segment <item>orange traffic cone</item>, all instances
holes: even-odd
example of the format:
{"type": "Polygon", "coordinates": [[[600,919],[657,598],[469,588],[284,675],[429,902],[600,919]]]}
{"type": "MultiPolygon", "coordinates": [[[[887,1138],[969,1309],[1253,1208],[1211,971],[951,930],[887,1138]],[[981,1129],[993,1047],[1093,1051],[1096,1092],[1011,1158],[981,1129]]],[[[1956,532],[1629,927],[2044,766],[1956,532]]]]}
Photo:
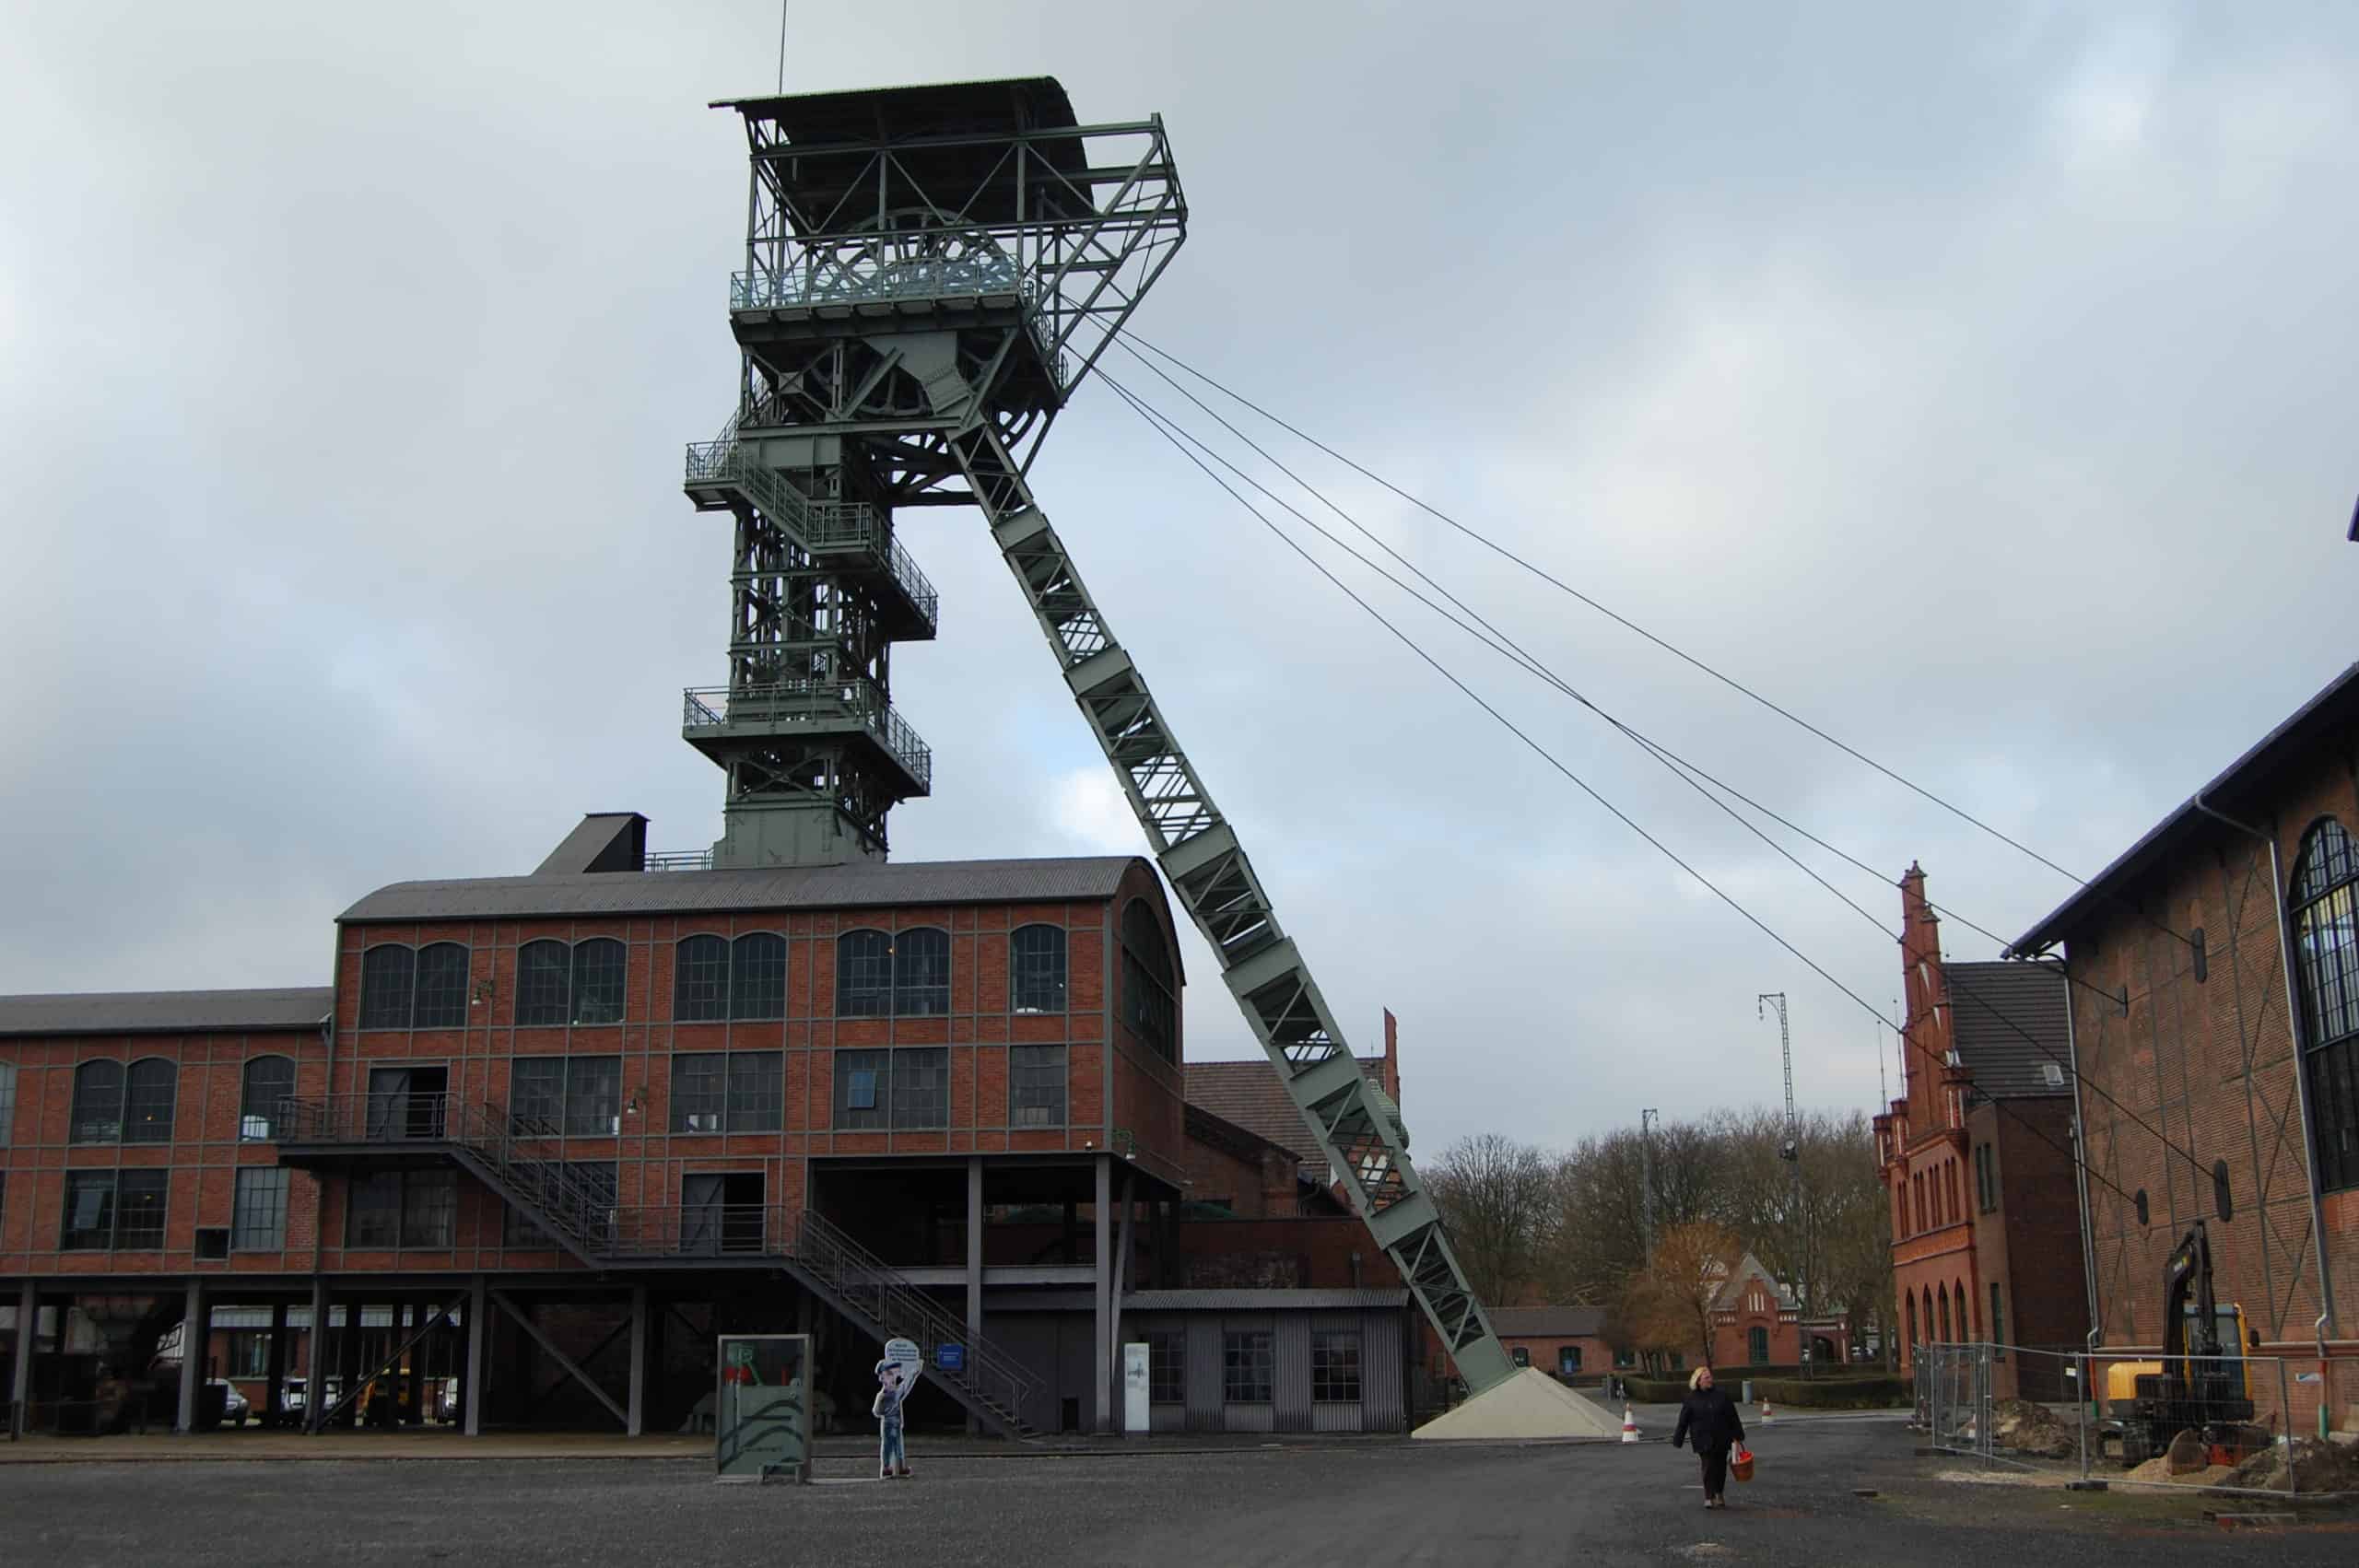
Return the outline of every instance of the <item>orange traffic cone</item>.
{"type": "Polygon", "coordinates": [[[1630,1405],[1625,1401],[1624,1421],[1621,1431],[1621,1441],[1625,1444],[1634,1444],[1640,1441],[1639,1432],[1633,1416],[1630,1405]]]}
{"type": "Polygon", "coordinates": [[[1762,1401],[1761,1417],[1762,1422],[1766,1425],[1774,1423],[1774,1412],[1769,1400],[1766,1396],[1762,1401]]]}

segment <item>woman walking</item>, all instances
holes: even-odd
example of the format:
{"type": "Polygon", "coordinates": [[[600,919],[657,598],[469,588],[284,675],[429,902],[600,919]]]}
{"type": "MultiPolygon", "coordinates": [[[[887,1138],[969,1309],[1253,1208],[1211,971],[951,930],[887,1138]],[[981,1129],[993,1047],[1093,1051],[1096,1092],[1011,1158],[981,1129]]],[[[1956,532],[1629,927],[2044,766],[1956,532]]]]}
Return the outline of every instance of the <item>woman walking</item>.
{"type": "Polygon", "coordinates": [[[1724,1493],[1730,1451],[1743,1441],[1743,1428],[1735,1405],[1726,1393],[1716,1388],[1710,1367],[1699,1367],[1691,1376],[1672,1441],[1675,1447],[1692,1436],[1695,1451],[1701,1462],[1705,1505],[1708,1509],[1726,1507],[1724,1493]]]}

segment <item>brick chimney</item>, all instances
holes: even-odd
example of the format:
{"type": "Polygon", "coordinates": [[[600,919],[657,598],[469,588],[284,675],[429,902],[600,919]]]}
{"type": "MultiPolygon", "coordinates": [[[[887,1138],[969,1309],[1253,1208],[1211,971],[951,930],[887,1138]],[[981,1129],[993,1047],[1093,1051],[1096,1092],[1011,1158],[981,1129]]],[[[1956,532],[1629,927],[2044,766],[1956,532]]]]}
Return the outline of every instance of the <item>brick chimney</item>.
{"type": "Polygon", "coordinates": [[[1939,919],[1925,896],[1925,873],[1914,862],[1900,882],[1904,925],[1900,933],[1906,1004],[1902,1050],[1908,1116],[1913,1136],[1946,1124],[1942,1109],[1946,1065],[1954,1050],[1954,1022],[1941,951],[1939,919]]]}
{"type": "Polygon", "coordinates": [[[1384,1046],[1380,1081],[1383,1087],[1398,1107],[1401,1101],[1398,1048],[1398,1029],[1396,1017],[1387,1008],[1383,1012],[1383,1029],[1384,1046]]]}

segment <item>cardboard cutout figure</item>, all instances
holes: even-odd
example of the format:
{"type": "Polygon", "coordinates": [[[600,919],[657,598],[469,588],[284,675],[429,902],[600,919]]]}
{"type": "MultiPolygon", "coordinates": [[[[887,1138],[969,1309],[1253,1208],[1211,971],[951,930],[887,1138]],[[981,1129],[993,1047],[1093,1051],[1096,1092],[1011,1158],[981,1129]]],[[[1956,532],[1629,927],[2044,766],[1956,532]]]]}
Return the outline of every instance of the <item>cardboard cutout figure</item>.
{"type": "Polygon", "coordinates": [[[880,1360],[874,1370],[880,1386],[872,1406],[872,1413],[880,1422],[880,1479],[910,1479],[911,1472],[907,1463],[904,1440],[903,1408],[912,1380],[904,1381],[902,1367],[891,1360],[880,1360]]]}

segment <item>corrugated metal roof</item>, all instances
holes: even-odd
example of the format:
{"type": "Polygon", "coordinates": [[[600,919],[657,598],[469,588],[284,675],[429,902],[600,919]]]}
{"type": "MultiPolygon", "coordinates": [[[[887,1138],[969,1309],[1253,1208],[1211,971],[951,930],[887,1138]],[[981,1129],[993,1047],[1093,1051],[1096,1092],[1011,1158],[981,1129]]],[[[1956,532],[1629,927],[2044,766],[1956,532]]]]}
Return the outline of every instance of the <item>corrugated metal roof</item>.
{"type": "Polygon", "coordinates": [[[2011,944],[2012,952],[2038,953],[2067,938],[2072,929],[2093,915],[2100,902],[2113,898],[2120,883],[2151,866],[2185,836],[2208,825],[2217,827],[2196,808],[2198,799],[2218,806],[2220,797],[2239,793],[2260,781],[2336,724],[2359,717],[2359,662],[2354,662],[2205,785],[2043,919],[2011,944]]]}
{"type": "Polygon", "coordinates": [[[1130,866],[1146,863],[1133,856],[859,864],[854,865],[490,878],[393,883],[368,895],[338,917],[344,922],[681,913],[1111,898],[1130,866]]]}
{"type": "Polygon", "coordinates": [[[1124,1312],[1199,1311],[1350,1310],[1397,1307],[1407,1302],[1408,1293],[1401,1289],[1205,1289],[1202,1290],[1160,1290],[1126,1293],[1123,1298],[1124,1312]]]}
{"type": "Polygon", "coordinates": [[[1547,1305],[1532,1307],[1492,1309],[1489,1315],[1495,1333],[1501,1337],[1523,1336],[1540,1338],[1602,1337],[1608,1311],[1605,1307],[1571,1305],[1547,1305]]]}
{"type": "MultiPolygon", "coordinates": [[[[1304,1162],[1321,1163],[1325,1157],[1271,1062],[1266,1057],[1239,1060],[1189,1061],[1184,1065],[1186,1102],[1294,1153],[1304,1162]]],[[[1380,1083],[1383,1058],[1360,1058],[1363,1073],[1380,1083]]]]}
{"type": "Polygon", "coordinates": [[[2071,1042],[2068,984],[2056,962],[2015,962],[1945,964],[1955,1045],[1963,1064],[1972,1071],[1976,1093],[1992,1099],[2070,1094],[2071,1042]],[[2047,1068],[2056,1067],[2058,1082],[2049,1082],[2047,1068]]]}
{"type": "Polygon", "coordinates": [[[332,1007],[332,989],[324,987],[262,989],[85,993],[0,996],[0,1035],[21,1036],[299,1030],[317,1029],[326,1021],[332,1007]]]}

